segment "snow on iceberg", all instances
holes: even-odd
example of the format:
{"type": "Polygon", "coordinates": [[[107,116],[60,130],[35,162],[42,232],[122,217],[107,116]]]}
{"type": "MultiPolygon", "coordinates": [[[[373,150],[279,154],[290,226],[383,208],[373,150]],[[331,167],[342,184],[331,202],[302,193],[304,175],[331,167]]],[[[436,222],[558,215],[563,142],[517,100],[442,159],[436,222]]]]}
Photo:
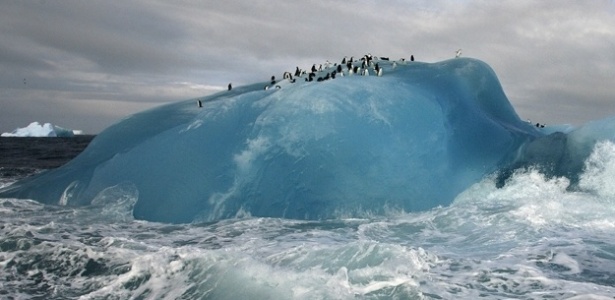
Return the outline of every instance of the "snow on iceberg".
{"type": "MultiPolygon", "coordinates": [[[[520,119],[505,96],[493,70],[486,63],[473,59],[460,58],[436,63],[378,61],[383,76],[361,76],[345,71],[329,81],[331,69],[326,69],[309,80],[304,76],[292,83],[286,79],[273,84],[266,82],[235,88],[203,98],[169,104],[136,114],[108,128],[96,137],[84,152],[66,165],[12,185],[0,192],[0,196],[34,199],[45,203],[76,206],[93,204],[122,192],[136,200],[133,213],[136,219],[177,223],[229,218],[245,214],[254,216],[316,219],[384,212],[388,209],[423,210],[450,203],[462,191],[488,174],[541,161],[540,157],[550,158],[559,139],[551,134],[520,119]]],[[[593,143],[584,136],[566,139],[571,150],[581,143],[593,143]]],[[[585,159],[579,155],[570,161],[585,159]]]]}
{"type": "Polygon", "coordinates": [[[5,133],[7,132],[1,134],[2,137],[72,137],[76,134],[80,134],[81,131],[77,131],[64,128],[49,123],[45,123],[42,125],[38,122],[31,122],[27,127],[23,128],[18,128],[10,133],[5,133]]]}

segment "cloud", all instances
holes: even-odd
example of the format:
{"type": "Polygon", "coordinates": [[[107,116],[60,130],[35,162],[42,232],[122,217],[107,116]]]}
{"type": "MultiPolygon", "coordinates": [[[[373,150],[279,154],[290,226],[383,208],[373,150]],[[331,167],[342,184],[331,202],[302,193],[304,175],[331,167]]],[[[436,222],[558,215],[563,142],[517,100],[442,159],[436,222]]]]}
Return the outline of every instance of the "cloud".
{"type": "Polygon", "coordinates": [[[421,0],[415,1],[397,0],[384,2],[370,0],[330,1],[184,1],[151,1],[139,0],[124,2],[66,0],[62,1],[10,1],[0,4],[0,132],[9,131],[45,116],[41,108],[48,108],[50,118],[77,120],[87,115],[88,122],[74,124],[90,133],[96,133],[126,115],[157,104],[202,96],[223,89],[230,81],[235,86],[268,80],[269,76],[327,61],[337,61],[346,56],[368,53],[396,58],[415,56],[418,60],[432,62],[454,57],[456,49],[462,48],[464,55],[484,60],[494,68],[506,93],[521,117],[552,124],[561,122],[577,124],[615,114],[612,102],[615,89],[611,82],[615,74],[615,10],[613,1],[551,1],[421,0]],[[113,103],[114,111],[106,111],[107,103],[113,103]]]}

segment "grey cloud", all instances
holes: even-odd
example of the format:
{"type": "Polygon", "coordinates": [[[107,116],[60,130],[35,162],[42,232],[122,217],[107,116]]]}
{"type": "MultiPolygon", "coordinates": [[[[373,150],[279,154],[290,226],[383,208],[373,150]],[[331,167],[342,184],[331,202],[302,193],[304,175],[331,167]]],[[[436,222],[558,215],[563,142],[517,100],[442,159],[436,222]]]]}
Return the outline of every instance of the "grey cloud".
{"type": "Polygon", "coordinates": [[[509,1],[397,0],[385,2],[368,0],[334,1],[175,1],[171,2],[138,0],[122,2],[70,1],[5,2],[0,5],[0,94],[0,132],[9,131],[45,116],[39,108],[45,108],[60,120],[73,118],[77,128],[96,133],[123,116],[160,103],[201,96],[216,91],[230,82],[236,86],[266,80],[272,75],[322,62],[365,53],[400,58],[414,54],[418,60],[432,62],[452,58],[455,50],[462,47],[464,55],[484,60],[494,68],[508,96],[522,118],[529,118],[552,124],[561,122],[579,124],[597,118],[615,114],[611,101],[615,92],[612,80],[615,76],[615,4],[611,1],[509,1]],[[81,123],[75,120],[87,115],[88,119],[101,121],[81,123]],[[123,109],[106,110],[110,103],[123,109]],[[21,81],[27,77],[27,87],[21,81]]]}

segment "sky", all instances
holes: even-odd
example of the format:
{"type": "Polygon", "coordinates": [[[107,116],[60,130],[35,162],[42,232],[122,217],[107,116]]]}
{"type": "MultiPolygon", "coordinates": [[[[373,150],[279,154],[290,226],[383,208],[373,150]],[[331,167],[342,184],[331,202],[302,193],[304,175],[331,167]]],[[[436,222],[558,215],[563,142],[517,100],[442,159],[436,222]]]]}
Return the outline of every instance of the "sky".
{"type": "Polygon", "coordinates": [[[462,56],[475,58],[486,62],[494,69],[507,96],[521,118],[541,123],[581,125],[589,121],[615,116],[615,0],[502,0],[393,0],[387,1],[365,0],[296,1],[288,0],[163,1],[153,0],[108,1],[104,0],[2,0],[0,4],[0,132],[9,132],[35,121],[96,134],[131,114],[167,103],[200,97],[226,89],[229,82],[236,86],[265,81],[274,75],[328,61],[338,62],[345,56],[361,56],[368,53],[393,59],[415,57],[416,61],[435,62],[453,58],[457,49],[462,49],[462,56]]]}

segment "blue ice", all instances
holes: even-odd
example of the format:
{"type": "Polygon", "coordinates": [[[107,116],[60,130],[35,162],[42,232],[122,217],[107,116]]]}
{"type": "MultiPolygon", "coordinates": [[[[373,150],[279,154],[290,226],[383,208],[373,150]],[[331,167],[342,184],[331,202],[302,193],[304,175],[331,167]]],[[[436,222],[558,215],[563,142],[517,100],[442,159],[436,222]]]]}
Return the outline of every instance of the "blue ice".
{"type": "MultiPolygon", "coordinates": [[[[75,206],[88,205],[122,186],[135,198],[134,218],[177,223],[223,219],[243,215],[305,219],[318,219],[384,213],[387,209],[417,211],[450,204],[457,194],[488,175],[502,172],[501,182],[505,182],[507,172],[534,164],[550,164],[552,160],[563,165],[552,173],[580,172],[578,162],[588,155],[598,137],[613,140],[615,119],[608,119],[583,128],[551,132],[521,120],[505,95],[494,71],[484,62],[465,57],[435,63],[379,61],[383,76],[338,75],[332,80],[306,82],[304,76],[293,83],[285,79],[272,86],[269,81],[235,88],[202,98],[202,107],[198,107],[195,99],[169,104],[133,115],[101,132],[83,153],[64,166],[12,185],[1,192],[0,196],[34,199],[45,203],[75,206]]],[[[322,76],[333,69],[328,69],[317,75],[322,76]]]]}

